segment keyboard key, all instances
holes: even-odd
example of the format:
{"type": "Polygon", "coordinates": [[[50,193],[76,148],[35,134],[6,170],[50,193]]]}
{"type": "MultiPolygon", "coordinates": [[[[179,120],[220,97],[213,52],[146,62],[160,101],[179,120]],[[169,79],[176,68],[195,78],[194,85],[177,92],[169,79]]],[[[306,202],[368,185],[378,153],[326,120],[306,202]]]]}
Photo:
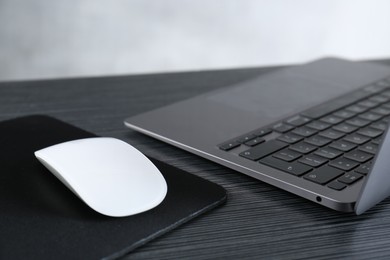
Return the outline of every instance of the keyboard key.
{"type": "Polygon", "coordinates": [[[382,92],[381,95],[385,96],[390,98],[390,90],[389,90],[382,92]]]}
{"type": "Polygon", "coordinates": [[[354,132],[357,128],[356,126],[350,125],[346,123],[342,123],[338,125],[331,127],[334,129],[345,133],[349,133],[354,132]]]}
{"type": "Polygon", "coordinates": [[[377,108],[372,110],[372,112],[374,112],[380,114],[384,116],[389,116],[390,114],[390,102],[388,102],[377,108]]]}
{"type": "Polygon", "coordinates": [[[347,110],[354,113],[361,113],[367,111],[369,108],[361,106],[355,105],[353,105],[346,108],[346,110],[347,110]]]}
{"type": "Polygon", "coordinates": [[[383,137],[380,137],[375,139],[371,142],[378,145],[380,145],[382,143],[383,139],[383,137]]]}
{"type": "Polygon", "coordinates": [[[364,100],[362,101],[357,103],[357,105],[362,106],[369,108],[371,108],[375,107],[379,105],[379,102],[378,102],[371,100],[364,100]]]}
{"type": "Polygon", "coordinates": [[[332,114],[334,115],[341,118],[346,119],[348,119],[356,115],[356,113],[346,110],[342,110],[338,111],[332,114]]]}
{"type": "Polygon", "coordinates": [[[283,133],[287,132],[295,127],[293,127],[293,126],[282,123],[277,123],[279,124],[276,124],[272,127],[274,131],[281,133],[283,133]]]}
{"type": "Polygon", "coordinates": [[[323,148],[319,148],[314,154],[324,157],[328,159],[333,159],[341,155],[342,153],[341,151],[334,149],[330,147],[325,147],[323,148]]]}
{"type": "Polygon", "coordinates": [[[285,122],[291,125],[296,126],[300,126],[305,124],[309,122],[310,121],[312,120],[310,119],[309,118],[298,115],[296,116],[295,116],[286,120],[285,122]]]}
{"type": "Polygon", "coordinates": [[[240,143],[241,143],[241,144],[253,139],[256,138],[256,135],[252,134],[247,134],[249,135],[245,135],[240,137],[235,140],[240,143]]]}
{"type": "Polygon", "coordinates": [[[387,97],[383,95],[377,95],[370,97],[369,100],[374,101],[380,103],[384,103],[389,101],[390,99],[387,97]]]}
{"type": "Polygon", "coordinates": [[[273,153],[273,157],[289,162],[293,161],[297,159],[302,156],[301,154],[288,149],[284,149],[284,150],[277,152],[274,155],[273,153]]]}
{"type": "Polygon", "coordinates": [[[330,162],[329,165],[345,171],[349,171],[353,169],[354,168],[359,165],[358,163],[348,159],[341,157],[342,158],[338,158],[330,162]]]}
{"type": "Polygon", "coordinates": [[[245,143],[245,145],[250,146],[252,147],[264,142],[266,141],[263,138],[259,137],[256,138],[251,140],[245,143]]]}
{"type": "Polygon", "coordinates": [[[370,110],[371,111],[375,113],[383,116],[386,116],[390,115],[390,109],[385,107],[380,107],[370,110]]]}
{"type": "Polygon", "coordinates": [[[373,143],[369,143],[365,144],[359,147],[358,149],[365,152],[373,154],[376,154],[378,149],[378,145],[373,143]]]}
{"type": "Polygon", "coordinates": [[[366,120],[356,117],[353,118],[348,120],[347,119],[346,123],[359,127],[363,127],[371,123],[369,122],[371,121],[366,120]]]}
{"type": "Polygon", "coordinates": [[[299,159],[299,162],[306,164],[313,167],[318,167],[326,163],[328,160],[322,157],[321,157],[314,155],[306,155],[299,159]]]}
{"type": "Polygon", "coordinates": [[[349,172],[351,173],[346,173],[341,177],[337,179],[337,180],[346,184],[351,184],[355,182],[363,177],[363,175],[353,172],[349,172]]]}
{"type": "Polygon", "coordinates": [[[317,132],[316,130],[306,127],[301,127],[294,129],[292,132],[292,133],[297,134],[301,136],[306,137],[316,134],[317,132]]]}
{"type": "Polygon", "coordinates": [[[318,136],[320,135],[314,135],[316,136],[312,136],[305,139],[305,142],[316,146],[323,146],[331,142],[333,140],[324,137],[318,136]]]}
{"type": "Polygon", "coordinates": [[[320,168],[313,170],[315,171],[310,172],[302,177],[313,182],[323,185],[336,178],[343,174],[344,172],[340,170],[327,166],[325,166],[320,168]]]}
{"type": "Polygon", "coordinates": [[[327,123],[319,121],[313,121],[306,125],[306,126],[312,128],[312,129],[321,130],[319,131],[324,130],[330,127],[331,125],[327,123]]]}
{"type": "Polygon", "coordinates": [[[261,137],[271,133],[272,131],[271,129],[267,128],[263,129],[261,129],[254,132],[253,134],[259,137],[261,137]]]}
{"type": "Polygon", "coordinates": [[[369,139],[370,141],[370,138],[355,133],[350,135],[349,135],[344,138],[344,140],[357,144],[359,144],[359,145],[364,143],[368,141],[369,139]]]}
{"type": "Polygon", "coordinates": [[[388,116],[384,118],[383,119],[382,121],[388,124],[390,121],[390,117],[388,116]]]}
{"type": "Polygon", "coordinates": [[[309,153],[317,149],[317,147],[303,142],[301,142],[296,144],[295,144],[289,147],[289,149],[296,151],[300,153],[305,154],[309,153]]]}
{"type": "Polygon", "coordinates": [[[357,172],[361,174],[364,174],[365,175],[369,173],[371,169],[371,163],[366,163],[368,164],[364,164],[360,165],[357,169],[354,170],[357,172]]]}
{"type": "Polygon", "coordinates": [[[285,134],[284,134],[278,137],[277,139],[284,142],[292,144],[293,143],[295,143],[303,139],[304,138],[300,136],[292,133],[290,132],[285,134]]]}
{"type": "Polygon", "coordinates": [[[383,131],[381,130],[374,129],[369,127],[361,129],[356,133],[366,136],[370,138],[375,138],[381,135],[382,133],[383,135],[383,131]]]}
{"type": "Polygon", "coordinates": [[[270,140],[270,141],[260,144],[250,149],[240,153],[239,155],[250,160],[259,160],[259,159],[271,154],[288,146],[288,144],[275,140],[270,140]]]}
{"type": "Polygon", "coordinates": [[[226,151],[228,151],[241,145],[240,144],[240,143],[236,141],[232,141],[225,143],[219,146],[220,149],[226,151]]]}
{"type": "Polygon", "coordinates": [[[358,162],[361,163],[363,163],[373,158],[373,155],[359,150],[356,150],[349,152],[344,155],[344,157],[358,162]]]}
{"type": "Polygon", "coordinates": [[[372,128],[384,131],[388,128],[388,124],[386,122],[382,121],[377,121],[379,122],[375,122],[370,125],[371,128],[372,126],[372,128]]]}
{"type": "Polygon", "coordinates": [[[382,118],[382,116],[378,114],[370,112],[368,112],[358,115],[358,117],[369,121],[374,121],[378,120],[382,118]]]}
{"type": "Polygon", "coordinates": [[[337,130],[332,129],[329,129],[325,130],[319,133],[319,135],[327,138],[335,140],[336,139],[338,139],[344,136],[345,134],[345,133],[337,131],[337,130]]]}
{"type": "Polygon", "coordinates": [[[358,146],[356,144],[352,143],[343,140],[339,140],[329,145],[329,146],[338,150],[345,152],[349,151],[353,149],[358,146]]]}
{"type": "Polygon", "coordinates": [[[310,171],[312,168],[298,162],[290,162],[292,163],[287,162],[271,157],[267,157],[259,161],[261,163],[288,173],[298,176],[302,175],[310,171]]]}
{"type": "Polygon", "coordinates": [[[338,191],[342,190],[347,187],[347,185],[343,183],[339,182],[336,180],[331,182],[326,186],[328,187],[338,191]]]}
{"type": "Polygon", "coordinates": [[[333,115],[330,115],[326,116],[320,119],[320,121],[334,125],[335,124],[337,124],[343,121],[343,119],[333,115]]]}

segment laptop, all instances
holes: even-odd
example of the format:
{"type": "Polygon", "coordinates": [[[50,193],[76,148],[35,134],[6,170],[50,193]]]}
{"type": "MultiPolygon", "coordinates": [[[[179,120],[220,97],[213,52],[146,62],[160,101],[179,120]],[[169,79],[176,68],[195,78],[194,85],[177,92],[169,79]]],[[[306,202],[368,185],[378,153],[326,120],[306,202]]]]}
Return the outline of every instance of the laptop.
{"type": "Polygon", "coordinates": [[[373,63],[353,62],[335,58],[325,58],[303,65],[282,69],[236,84],[126,119],[125,126],[188,151],[247,175],[335,210],[361,214],[390,195],[390,186],[388,175],[390,171],[390,134],[387,134],[387,126],[390,119],[390,67],[373,63]]]}

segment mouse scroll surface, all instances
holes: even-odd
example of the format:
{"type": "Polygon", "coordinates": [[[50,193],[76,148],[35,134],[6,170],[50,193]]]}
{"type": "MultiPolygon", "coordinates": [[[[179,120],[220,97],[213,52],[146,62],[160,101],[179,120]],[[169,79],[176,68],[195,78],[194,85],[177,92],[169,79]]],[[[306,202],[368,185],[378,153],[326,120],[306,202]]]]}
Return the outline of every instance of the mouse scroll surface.
{"type": "Polygon", "coordinates": [[[71,141],[51,146],[35,152],[35,155],[43,165],[47,168],[72,191],[89,206],[96,211],[107,216],[118,217],[128,216],[140,213],[153,208],[160,204],[165,198],[167,191],[167,185],[165,179],[157,168],[146,156],[130,145],[125,142],[114,138],[99,137],[71,141]]]}

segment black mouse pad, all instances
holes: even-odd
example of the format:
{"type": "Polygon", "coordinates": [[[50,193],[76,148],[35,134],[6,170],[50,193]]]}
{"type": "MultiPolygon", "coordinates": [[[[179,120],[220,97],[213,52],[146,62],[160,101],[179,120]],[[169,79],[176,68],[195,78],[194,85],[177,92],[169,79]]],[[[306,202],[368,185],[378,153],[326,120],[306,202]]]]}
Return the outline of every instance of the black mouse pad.
{"type": "Polygon", "coordinates": [[[33,152],[42,148],[55,144],[71,140],[96,136],[95,135],[73,126],[46,116],[30,116],[0,122],[0,259],[81,259],[114,258],[122,256],[134,249],[199,215],[223,203],[226,199],[226,191],[220,186],[190,174],[157,160],[151,159],[164,175],[168,185],[168,192],[166,197],[160,205],[149,211],[133,216],[121,218],[113,218],[104,216],[95,212],[86,205],[67,188],[35,158],[33,152]]]}

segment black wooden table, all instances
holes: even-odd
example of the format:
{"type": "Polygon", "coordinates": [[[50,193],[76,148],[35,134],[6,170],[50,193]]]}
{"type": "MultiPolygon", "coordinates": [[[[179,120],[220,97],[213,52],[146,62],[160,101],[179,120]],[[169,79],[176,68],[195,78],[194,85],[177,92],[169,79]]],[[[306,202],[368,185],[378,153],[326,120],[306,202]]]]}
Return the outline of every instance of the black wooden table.
{"type": "MultiPolygon", "coordinates": [[[[125,128],[122,121],[127,117],[159,107],[268,72],[278,67],[215,71],[91,78],[19,82],[0,82],[0,121],[30,114],[43,114],[52,116],[100,135],[116,137],[125,140],[146,154],[164,161],[223,186],[228,192],[228,203],[212,211],[151,242],[128,255],[128,259],[164,259],[168,258],[187,259],[243,258],[264,259],[299,259],[306,258],[327,259],[342,258],[367,259],[390,258],[390,199],[386,200],[361,216],[336,212],[206,160],[174,147],[125,128]]],[[[379,61],[389,65],[390,61],[379,61]]]]}

